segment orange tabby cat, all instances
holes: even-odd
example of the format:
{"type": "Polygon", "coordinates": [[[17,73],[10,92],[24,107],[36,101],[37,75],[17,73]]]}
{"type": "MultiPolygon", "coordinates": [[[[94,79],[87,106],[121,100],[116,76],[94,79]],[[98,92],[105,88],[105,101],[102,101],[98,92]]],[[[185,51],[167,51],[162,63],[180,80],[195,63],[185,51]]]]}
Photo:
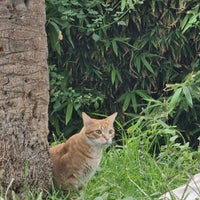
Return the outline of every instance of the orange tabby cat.
{"type": "Polygon", "coordinates": [[[82,115],[84,125],[81,131],[68,139],[65,143],[56,145],[50,149],[50,155],[53,162],[53,174],[55,185],[62,188],[63,190],[67,190],[70,188],[74,188],[80,190],[83,184],[87,184],[89,179],[95,172],[101,160],[102,156],[102,152],[103,148],[111,144],[112,140],[114,136],[114,130],[113,125],[117,112],[111,115],[104,119],[94,119],[90,118],[87,114],[83,112],[82,115]]]}

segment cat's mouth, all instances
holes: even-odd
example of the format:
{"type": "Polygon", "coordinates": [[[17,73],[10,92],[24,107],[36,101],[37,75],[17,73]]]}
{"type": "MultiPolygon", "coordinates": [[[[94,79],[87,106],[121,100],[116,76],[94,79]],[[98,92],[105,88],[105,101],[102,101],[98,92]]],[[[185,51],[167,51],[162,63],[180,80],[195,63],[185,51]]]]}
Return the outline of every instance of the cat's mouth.
{"type": "Polygon", "coordinates": [[[95,145],[103,147],[107,147],[107,146],[111,145],[112,141],[113,140],[108,140],[96,139],[92,139],[92,143],[95,145]]]}
{"type": "Polygon", "coordinates": [[[110,143],[112,142],[107,141],[105,142],[95,142],[94,141],[95,145],[102,147],[107,147],[112,144],[110,143]]]}
{"type": "Polygon", "coordinates": [[[109,141],[104,141],[106,142],[102,142],[101,145],[104,146],[108,146],[113,142],[109,141]]]}

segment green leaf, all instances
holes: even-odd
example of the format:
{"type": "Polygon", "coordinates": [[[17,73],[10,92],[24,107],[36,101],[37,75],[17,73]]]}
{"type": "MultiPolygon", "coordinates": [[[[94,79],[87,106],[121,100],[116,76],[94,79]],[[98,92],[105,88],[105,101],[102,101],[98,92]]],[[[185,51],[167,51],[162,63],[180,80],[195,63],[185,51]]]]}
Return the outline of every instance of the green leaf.
{"type": "Polygon", "coordinates": [[[49,25],[49,29],[50,33],[51,33],[49,37],[52,49],[56,51],[60,56],[61,54],[61,49],[60,42],[58,37],[60,29],[59,28],[57,24],[52,21],[50,21],[49,25]]]}
{"type": "Polygon", "coordinates": [[[189,18],[188,15],[186,15],[183,20],[181,24],[181,30],[183,30],[187,23],[189,18]]]}
{"type": "Polygon", "coordinates": [[[57,99],[55,103],[53,106],[53,112],[57,112],[63,109],[67,104],[68,103],[63,103],[61,104],[57,99]]]}
{"type": "Polygon", "coordinates": [[[154,71],[151,66],[146,59],[146,57],[142,56],[141,58],[142,62],[149,71],[153,74],[154,74],[154,71]]]}
{"type": "Polygon", "coordinates": [[[71,119],[72,114],[73,110],[73,105],[71,102],[69,105],[68,103],[66,114],[65,124],[67,125],[71,119]]]}
{"type": "Polygon", "coordinates": [[[142,71],[141,70],[141,58],[142,57],[138,56],[136,57],[134,63],[135,61],[135,65],[136,67],[138,72],[142,71]]]}
{"type": "Polygon", "coordinates": [[[176,105],[178,102],[180,95],[182,91],[182,88],[177,88],[179,89],[175,90],[175,93],[174,93],[170,102],[170,107],[173,109],[176,105]]]}
{"type": "Polygon", "coordinates": [[[180,136],[176,135],[174,137],[173,135],[170,139],[171,142],[175,142],[175,140],[180,136]]]}
{"type": "Polygon", "coordinates": [[[121,10],[122,12],[125,8],[126,4],[126,0],[121,0],[121,10]]]}
{"type": "Polygon", "coordinates": [[[126,26],[126,23],[124,21],[120,21],[116,24],[123,26],[126,26]]]}
{"type": "Polygon", "coordinates": [[[112,69],[111,74],[111,78],[112,86],[115,82],[116,76],[116,71],[113,67],[112,69]]]}
{"type": "Polygon", "coordinates": [[[53,106],[53,110],[54,112],[59,111],[62,105],[61,105],[60,101],[56,101],[54,105],[53,106]]]}
{"type": "Polygon", "coordinates": [[[136,90],[135,93],[142,98],[144,99],[142,100],[147,100],[152,99],[146,92],[145,90],[136,90]]]}
{"type": "Polygon", "coordinates": [[[126,97],[127,93],[122,94],[118,99],[117,102],[119,102],[123,101],[126,97]]]}
{"type": "Polygon", "coordinates": [[[123,105],[123,109],[122,107],[123,111],[124,113],[127,109],[130,103],[131,97],[130,93],[129,95],[128,93],[125,98],[124,104],[123,105]]]}
{"type": "Polygon", "coordinates": [[[98,101],[95,101],[94,105],[95,109],[98,109],[99,108],[99,104],[98,101]]]}
{"type": "Polygon", "coordinates": [[[112,43],[108,40],[105,40],[104,44],[107,52],[107,50],[108,50],[111,44],[112,43]]]}
{"type": "Polygon", "coordinates": [[[51,115],[50,115],[49,119],[51,124],[53,125],[57,134],[58,134],[62,131],[60,131],[60,127],[58,118],[57,114],[53,115],[55,114],[51,115]]]}
{"type": "Polygon", "coordinates": [[[190,18],[188,23],[193,24],[198,21],[197,20],[198,15],[195,15],[190,18]]]}
{"type": "Polygon", "coordinates": [[[44,192],[40,192],[39,195],[38,195],[36,200],[42,200],[43,198],[42,199],[43,193],[44,192]]]}
{"type": "Polygon", "coordinates": [[[112,40],[111,44],[112,42],[112,47],[114,52],[117,57],[118,55],[118,47],[116,41],[117,40],[112,40]]]}
{"type": "Polygon", "coordinates": [[[92,39],[96,42],[100,40],[100,36],[98,34],[94,33],[93,32],[92,39]]]}
{"type": "Polygon", "coordinates": [[[185,24],[182,25],[185,25],[181,27],[182,29],[182,33],[186,32],[188,29],[192,27],[195,22],[197,22],[197,19],[198,15],[195,15],[189,18],[189,17],[186,16],[184,19],[185,19],[187,17],[188,21],[187,19],[187,23],[186,23],[185,22],[183,19],[183,21],[185,24]]]}
{"type": "Polygon", "coordinates": [[[133,93],[131,96],[132,105],[135,113],[137,113],[137,102],[135,94],[133,93]]]}
{"type": "Polygon", "coordinates": [[[189,87],[184,86],[183,88],[183,92],[186,98],[186,100],[188,104],[192,109],[193,106],[193,102],[191,94],[189,89],[187,88],[189,87]]]}
{"type": "Polygon", "coordinates": [[[123,81],[120,73],[119,70],[116,70],[116,74],[119,81],[122,83],[123,81]]]}
{"type": "Polygon", "coordinates": [[[50,24],[54,27],[57,32],[58,34],[60,30],[60,29],[58,25],[53,21],[50,21],[50,24]]]}
{"type": "Polygon", "coordinates": [[[69,27],[65,29],[65,32],[68,39],[73,48],[74,48],[74,44],[71,37],[70,27],[69,27]]]}

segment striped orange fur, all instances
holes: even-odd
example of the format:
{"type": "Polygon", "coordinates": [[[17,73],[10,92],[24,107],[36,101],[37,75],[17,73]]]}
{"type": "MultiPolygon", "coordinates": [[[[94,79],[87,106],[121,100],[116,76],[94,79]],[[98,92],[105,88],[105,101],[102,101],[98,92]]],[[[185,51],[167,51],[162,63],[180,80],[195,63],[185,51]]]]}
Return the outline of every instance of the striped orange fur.
{"type": "Polygon", "coordinates": [[[82,114],[83,122],[83,127],[80,132],[74,135],[68,139],[65,143],[56,145],[50,149],[50,154],[53,164],[53,176],[56,187],[60,187],[64,190],[68,190],[68,188],[74,188],[80,191],[82,184],[86,185],[90,178],[95,172],[100,163],[102,156],[102,149],[110,145],[115,134],[113,126],[114,121],[117,115],[117,112],[103,119],[93,119],[83,112],[82,114]]]}

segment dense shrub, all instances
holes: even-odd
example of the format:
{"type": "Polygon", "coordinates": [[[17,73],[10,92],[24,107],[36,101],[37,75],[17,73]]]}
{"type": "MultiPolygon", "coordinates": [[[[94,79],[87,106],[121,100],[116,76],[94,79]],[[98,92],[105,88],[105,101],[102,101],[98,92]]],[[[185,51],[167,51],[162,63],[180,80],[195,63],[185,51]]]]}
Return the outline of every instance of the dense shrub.
{"type": "Polygon", "coordinates": [[[49,45],[49,58],[51,83],[50,124],[50,128],[58,137],[61,132],[68,136],[80,127],[76,120],[83,110],[91,114],[100,113],[109,114],[115,111],[119,111],[120,121],[134,120],[153,107],[152,102],[154,101],[163,106],[166,105],[167,115],[162,120],[171,125],[176,125],[185,138],[197,137],[199,130],[199,80],[188,77],[199,76],[199,59],[199,4],[197,0],[171,1],[152,0],[148,1],[142,0],[100,1],[94,0],[90,1],[66,0],[46,0],[47,22],[46,26],[49,45]]]}

